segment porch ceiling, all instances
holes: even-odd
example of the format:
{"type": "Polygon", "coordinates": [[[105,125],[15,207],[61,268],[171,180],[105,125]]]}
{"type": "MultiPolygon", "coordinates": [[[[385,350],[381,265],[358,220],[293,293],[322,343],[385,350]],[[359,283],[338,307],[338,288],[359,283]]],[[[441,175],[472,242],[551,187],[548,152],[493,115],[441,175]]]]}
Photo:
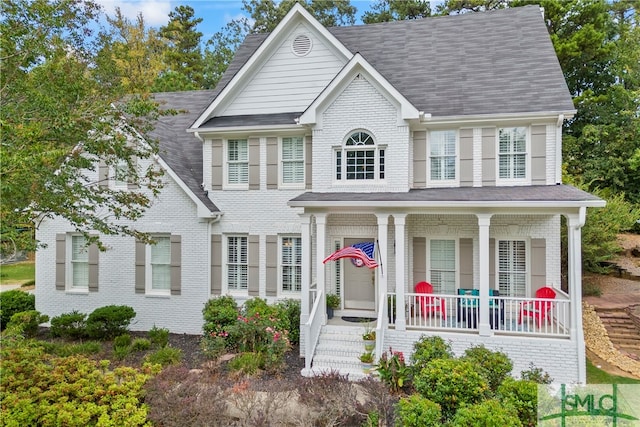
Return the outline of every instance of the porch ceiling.
{"type": "Polygon", "coordinates": [[[548,209],[590,207],[601,207],[605,205],[604,200],[574,187],[566,185],[547,185],[543,186],[489,187],[470,187],[448,188],[413,189],[406,192],[393,192],[364,193],[352,192],[321,193],[307,192],[289,201],[289,206],[294,207],[321,208],[329,208],[333,207],[342,208],[352,207],[357,208],[369,207],[406,208],[539,208],[548,209]]]}

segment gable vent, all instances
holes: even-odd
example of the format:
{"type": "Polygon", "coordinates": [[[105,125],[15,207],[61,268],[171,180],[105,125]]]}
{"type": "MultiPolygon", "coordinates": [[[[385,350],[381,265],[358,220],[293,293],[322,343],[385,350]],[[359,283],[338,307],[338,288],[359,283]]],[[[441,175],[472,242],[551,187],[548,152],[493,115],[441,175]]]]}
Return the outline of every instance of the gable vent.
{"type": "Polygon", "coordinates": [[[294,39],[292,43],[292,51],[295,55],[300,56],[304,56],[308,54],[311,50],[312,46],[312,42],[310,37],[305,34],[298,34],[294,39]]]}

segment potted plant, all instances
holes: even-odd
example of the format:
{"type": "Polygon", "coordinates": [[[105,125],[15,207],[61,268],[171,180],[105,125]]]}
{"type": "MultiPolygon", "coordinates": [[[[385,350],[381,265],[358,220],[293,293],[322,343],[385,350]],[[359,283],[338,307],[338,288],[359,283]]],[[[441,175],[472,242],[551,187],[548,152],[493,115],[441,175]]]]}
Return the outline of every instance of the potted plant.
{"type": "Polygon", "coordinates": [[[341,300],[339,295],[335,294],[327,294],[326,297],[326,305],[327,315],[328,319],[332,319],[334,315],[334,309],[336,309],[340,307],[341,300]]]}
{"type": "Polygon", "coordinates": [[[363,369],[367,374],[369,371],[372,367],[374,359],[374,353],[370,351],[366,351],[359,356],[359,358],[363,366],[363,369]]]}
{"type": "Polygon", "coordinates": [[[363,333],[362,337],[364,341],[365,350],[369,352],[370,352],[375,348],[376,332],[376,331],[372,329],[368,324],[365,328],[365,332],[363,333]]]}

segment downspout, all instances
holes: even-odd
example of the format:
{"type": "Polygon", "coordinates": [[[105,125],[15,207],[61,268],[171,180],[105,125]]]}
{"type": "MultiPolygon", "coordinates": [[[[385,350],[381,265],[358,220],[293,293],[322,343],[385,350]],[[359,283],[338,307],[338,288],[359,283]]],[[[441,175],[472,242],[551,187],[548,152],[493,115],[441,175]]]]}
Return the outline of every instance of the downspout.
{"type": "Polygon", "coordinates": [[[556,152],[555,159],[556,157],[555,184],[562,184],[562,126],[565,118],[564,114],[559,114],[556,126],[556,152]]]}
{"type": "Polygon", "coordinates": [[[211,299],[211,283],[212,277],[211,273],[212,245],[211,243],[212,229],[213,224],[219,222],[222,216],[222,213],[212,214],[212,217],[208,219],[207,226],[207,239],[208,241],[206,246],[207,248],[207,258],[209,265],[207,269],[207,285],[208,283],[207,299],[211,299]]]}

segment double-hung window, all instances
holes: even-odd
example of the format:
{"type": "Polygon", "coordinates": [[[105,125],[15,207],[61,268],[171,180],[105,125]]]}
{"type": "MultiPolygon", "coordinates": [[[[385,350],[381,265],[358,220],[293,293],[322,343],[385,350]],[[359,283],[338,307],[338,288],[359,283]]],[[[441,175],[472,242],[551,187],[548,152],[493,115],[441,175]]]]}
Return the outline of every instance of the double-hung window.
{"type": "Polygon", "coordinates": [[[89,275],[89,259],[87,242],[84,236],[78,235],[73,235],[71,238],[71,258],[70,262],[71,266],[71,287],[75,289],[88,289],[89,275]]]}
{"type": "Polygon", "coordinates": [[[498,158],[499,178],[506,180],[525,180],[527,177],[527,128],[523,127],[514,127],[510,128],[500,128],[498,132],[498,158]]]}
{"type": "Polygon", "coordinates": [[[248,143],[246,139],[229,139],[227,142],[227,180],[228,184],[248,184],[248,171],[249,167],[248,154],[248,143]]]}
{"type": "Polygon", "coordinates": [[[248,240],[246,236],[229,236],[227,239],[227,277],[228,289],[232,291],[248,290],[248,240]]]}
{"type": "Polygon", "coordinates": [[[281,269],[282,291],[285,292],[301,292],[301,274],[302,268],[301,263],[302,251],[301,238],[297,237],[282,237],[281,242],[281,269]]]}
{"type": "Polygon", "coordinates": [[[430,242],[430,279],[433,286],[434,293],[447,294],[454,294],[456,287],[456,247],[455,240],[433,239],[430,242]]]}
{"type": "Polygon", "coordinates": [[[441,131],[432,131],[430,134],[429,163],[430,170],[429,175],[430,181],[437,183],[450,183],[456,180],[457,176],[456,164],[457,162],[457,133],[453,130],[443,130],[441,131]]]}
{"type": "Polygon", "coordinates": [[[150,282],[148,285],[150,293],[169,293],[171,285],[171,278],[170,274],[171,262],[171,245],[169,236],[155,236],[154,239],[156,243],[148,246],[150,254],[149,258],[150,276],[150,282]]]}
{"type": "Polygon", "coordinates": [[[500,240],[498,243],[498,278],[500,295],[512,297],[526,297],[527,268],[526,255],[526,242],[522,240],[500,240]]]}
{"type": "Polygon", "coordinates": [[[304,141],[303,137],[284,137],[281,145],[282,183],[284,184],[297,184],[304,183],[304,141]]]}
{"type": "Polygon", "coordinates": [[[371,135],[366,132],[358,131],[349,135],[346,141],[341,148],[336,151],[335,166],[336,166],[335,177],[337,181],[370,180],[383,180],[385,177],[385,149],[377,144],[371,135]]]}

